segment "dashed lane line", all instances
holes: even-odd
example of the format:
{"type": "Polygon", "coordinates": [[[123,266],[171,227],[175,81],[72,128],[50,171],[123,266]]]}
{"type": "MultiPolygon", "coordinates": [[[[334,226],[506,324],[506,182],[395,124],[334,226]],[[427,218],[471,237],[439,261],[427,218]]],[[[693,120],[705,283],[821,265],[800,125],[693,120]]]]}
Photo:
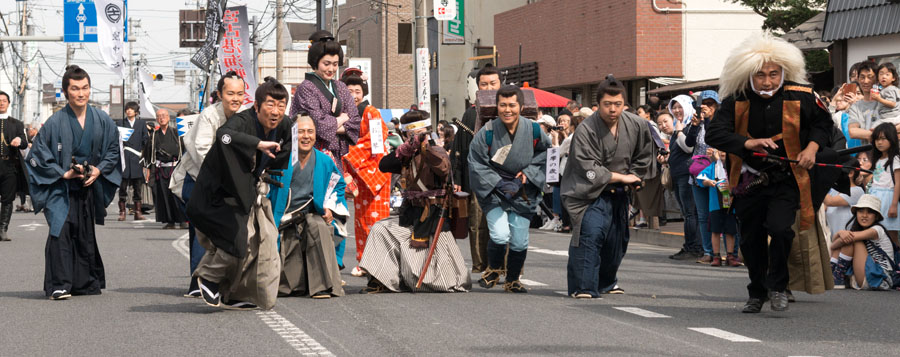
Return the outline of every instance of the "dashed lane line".
{"type": "MultiPolygon", "coordinates": [[[[330,351],[275,311],[270,310],[268,311],[258,311],[256,315],[273,331],[276,333],[295,350],[303,355],[314,356],[335,356],[330,351]]],[[[173,248],[187,258],[190,259],[188,244],[189,233],[186,233],[172,242],[173,248]]]]}
{"type": "Polygon", "coordinates": [[[635,307],[612,307],[615,309],[637,315],[642,317],[649,318],[670,318],[670,316],[666,315],[635,307]]]}
{"type": "Polygon", "coordinates": [[[520,279],[521,283],[527,286],[536,287],[541,287],[548,286],[548,285],[543,283],[527,279],[520,279]]]}
{"type": "Polygon", "coordinates": [[[736,334],[723,330],[716,328],[688,328],[688,329],[708,335],[719,338],[727,340],[733,342],[761,342],[760,340],[736,334]]]}

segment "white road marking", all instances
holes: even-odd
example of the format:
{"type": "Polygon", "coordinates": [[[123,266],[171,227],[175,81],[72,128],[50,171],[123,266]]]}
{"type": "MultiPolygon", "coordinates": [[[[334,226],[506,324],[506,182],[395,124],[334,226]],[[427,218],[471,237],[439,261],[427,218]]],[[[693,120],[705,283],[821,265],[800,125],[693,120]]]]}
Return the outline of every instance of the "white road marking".
{"type": "Polygon", "coordinates": [[[552,255],[563,256],[568,257],[568,251],[562,250],[552,250],[546,249],[530,246],[528,250],[535,253],[547,254],[552,255]]]}
{"type": "MultiPolygon", "coordinates": [[[[298,352],[304,355],[329,356],[335,356],[333,354],[314,339],[298,328],[295,325],[275,311],[270,310],[257,312],[257,316],[288,343],[293,348],[298,352]]],[[[173,248],[187,258],[190,259],[188,244],[189,233],[186,233],[172,242],[173,248]]]]}
{"type": "Polygon", "coordinates": [[[304,355],[335,356],[333,354],[303,331],[298,328],[292,323],[274,311],[258,311],[257,316],[297,351],[304,355]]]}
{"type": "Polygon", "coordinates": [[[570,295],[566,292],[568,291],[555,291],[553,292],[564,296],[568,296],[570,295]]]}
{"type": "Polygon", "coordinates": [[[762,342],[759,340],[755,339],[725,331],[720,329],[714,328],[688,328],[688,329],[705,334],[715,337],[727,340],[733,342],[762,342]]]}
{"type": "Polygon", "coordinates": [[[642,317],[649,318],[670,318],[670,316],[665,315],[639,308],[635,307],[612,307],[615,309],[626,312],[634,314],[642,317]]]}
{"type": "Polygon", "coordinates": [[[543,283],[531,280],[525,279],[520,279],[519,281],[523,284],[528,286],[537,287],[548,286],[548,285],[543,283]]]}
{"type": "Polygon", "coordinates": [[[33,220],[30,224],[20,225],[18,226],[25,228],[25,231],[35,231],[38,227],[42,227],[45,225],[38,223],[37,223],[34,221],[33,220]]]}

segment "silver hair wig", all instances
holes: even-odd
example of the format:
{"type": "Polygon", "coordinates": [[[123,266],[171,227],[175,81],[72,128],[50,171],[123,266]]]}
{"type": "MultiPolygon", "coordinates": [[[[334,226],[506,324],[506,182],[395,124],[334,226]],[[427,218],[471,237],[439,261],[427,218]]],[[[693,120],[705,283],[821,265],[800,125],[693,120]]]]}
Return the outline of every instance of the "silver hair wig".
{"type": "Polygon", "coordinates": [[[795,46],[782,39],[767,33],[762,35],[754,35],[746,39],[733,50],[724,65],[719,81],[719,97],[723,98],[745,92],[749,86],[751,76],[758,72],[766,62],[772,62],[781,66],[783,70],[784,82],[794,82],[800,84],[808,84],[804,58],[802,52],[795,46]]]}

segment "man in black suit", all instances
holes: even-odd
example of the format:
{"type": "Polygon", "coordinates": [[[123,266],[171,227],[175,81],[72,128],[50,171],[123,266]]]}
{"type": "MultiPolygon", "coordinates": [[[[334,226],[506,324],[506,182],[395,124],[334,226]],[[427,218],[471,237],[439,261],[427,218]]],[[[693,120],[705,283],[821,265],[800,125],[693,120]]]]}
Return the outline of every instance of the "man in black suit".
{"type": "Polygon", "coordinates": [[[19,150],[27,148],[28,144],[24,135],[24,126],[22,122],[9,116],[8,112],[10,101],[8,94],[0,90],[0,204],[0,241],[7,241],[11,240],[7,235],[8,228],[17,191],[17,172],[19,167],[20,155],[19,150]]]}
{"type": "Polygon", "coordinates": [[[119,212],[118,221],[124,221],[126,218],[126,207],[128,188],[132,187],[132,199],[134,203],[134,220],[144,220],[142,213],[142,200],[141,193],[145,180],[143,171],[143,167],[140,162],[141,158],[142,149],[145,143],[149,141],[149,132],[145,120],[137,119],[140,108],[137,102],[128,102],[125,106],[125,119],[117,120],[118,126],[134,130],[128,140],[123,143],[123,149],[121,154],[124,156],[124,165],[122,175],[122,183],[119,189],[119,212]]]}

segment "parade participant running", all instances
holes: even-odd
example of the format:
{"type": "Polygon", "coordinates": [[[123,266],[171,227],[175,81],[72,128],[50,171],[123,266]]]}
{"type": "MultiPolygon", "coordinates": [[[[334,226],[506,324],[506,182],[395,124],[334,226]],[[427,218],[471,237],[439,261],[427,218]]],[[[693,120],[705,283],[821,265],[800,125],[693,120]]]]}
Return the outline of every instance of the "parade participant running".
{"type": "Polygon", "coordinates": [[[799,230],[804,231],[813,227],[815,217],[811,191],[816,182],[811,180],[808,170],[813,167],[818,149],[829,146],[833,123],[828,112],[817,104],[816,98],[807,82],[804,59],[801,50],[781,39],[767,34],[748,38],[728,58],[722,72],[720,94],[725,99],[707,128],[706,143],[729,154],[729,189],[737,195],[733,202],[741,233],[741,248],[751,281],[748,286],[749,298],[743,309],[743,313],[759,313],[766,299],[771,299],[772,311],[785,311],[788,306],[787,287],[789,280],[788,259],[795,233],[792,228],[799,209],[799,230]],[[753,156],[754,152],[767,153],[798,160],[797,164],[772,163],[753,156]]]}
{"type": "Polygon", "coordinates": [[[119,212],[118,221],[125,221],[127,212],[126,207],[129,186],[131,188],[134,214],[134,220],[144,220],[142,209],[142,194],[145,181],[144,167],[140,162],[144,145],[149,141],[149,127],[145,120],[137,118],[140,108],[137,102],[128,102],[125,106],[125,119],[119,120],[117,126],[134,130],[127,141],[123,142],[121,154],[124,158],[124,166],[122,170],[122,184],[119,190],[119,200],[118,204],[119,212]]]}
{"type": "Polygon", "coordinates": [[[44,289],[46,296],[54,300],[66,299],[74,295],[97,295],[105,288],[105,271],[96,241],[95,224],[103,225],[107,206],[110,204],[121,181],[121,159],[119,153],[119,134],[115,124],[106,113],[88,104],[91,96],[91,81],[88,73],[75,64],[67,67],[62,79],[62,86],[68,103],[66,107],[52,115],[44,124],[35,139],[27,158],[29,187],[36,212],[44,211],[49,227],[49,236],[46,244],[44,289]]]}
{"type": "Polygon", "coordinates": [[[630,191],[640,186],[642,179],[648,172],[655,159],[649,128],[641,117],[624,111],[626,100],[626,90],[622,83],[610,75],[598,87],[599,110],[579,125],[574,134],[567,166],[561,182],[561,193],[565,209],[569,212],[573,224],[567,269],[568,281],[568,294],[576,298],[597,298],[602,293],[625,293],[617,284],[617,271],[626,251],[629,238],[627,222],[630,191]]]}
{"type": "MultiPolygon", "coordinates": [[[[453,166],[454,181],[461,191],[469,193],[468,211],[469,225],[469,231],[468,235],[472,260],[472,272],[477,273],[483,272],[487,266],[487,243],[490,238],[484,213],[479,205],[470,182],[468,158],[469,146],[480,123],[476,123],[477,117],[475,103],[477,91],[471,90],[469,94],[470,107],[465,111],[461,122],[456,122],[460,127],[452,143],[453,151],[451,162],[453,166]]],[[[494,66],[486,66],[479,70],[475,78],[477,85],[477,90],[498,90],[501,85],[499,73],[494,66]]]]}
{"type": "MultiPolygon", "coordinates": [[[[184,154],[181,158],[172,175],[169,186],[171,192],[182,199],[185,203],[189,201],[195,183],[200,171],[201,166],[207,154],[215,141],[217,130],[233,115],[244,110],[242,106],[244,98],[245,82],[235,71],[229,71],[220,78],[217,84],[217,92],[221,101],[207,107],[200,113],[194,124],[183,137],[184,154]]],[[[190,272],[192,276],[206,250],[198,242],[193,224],[189,223],[189,230],[190,272]]],[[[196,279],[191,278],[190,287],[186,297],[202,297],[196,279]]]]}
{"type": "MultiPolygon", "coordinates": [[[[345,176],[350,175],[358,188],[358,193],[354,198],[354,226],[356,245],[356,258],[359,263],[362,257],[371,226],[376,222],[390,216],[390,175],[379,170],[377,165],[387,152],[385,141],[387,137],[387,127],[377,109],[364,99],[368,92],[368,84],[360,77],[355,74],[349,74],[342,79],[351,93],[361,118],[360,129],[360,138],[356,145],[350,146],[348,152],[343,158],[345,176]]],[[[350,273],[354,276],[362,276],[362,272],[357,265],[350,273]]]]}
{"type": "Polygon", "coordinates": [[[23,122],[11,117],[8,112],[10,101],[7,93],[0,91],[0,204],[0,241],[11,241],[7,234],[13,208],[13,203],[18,192],[23,190],[18,186],[21,156],[19,151],[28,148],[23,122]]]}
{"type": "Polygon", "coordinates": [[[405,184],[399,218],[387,218],[373,224],[359,267],[370,276],[367,286],[359,293],[372,293],[409,291],[426,292],[461,292],[471,289],[471,283],[465,262],[453,237],[449,230],[450,224],[444,224],[438,237],[434,237],[440,217],[440,205],[445,194],[446,181],[450,172],[450,161],[446,151],[429,139],[428,130],[431,124],[419,111],[413,110],[400,117],[401,125],[406,140],[398,149],[384,157],[379,164],[380,171],[402,175],[401,183],[405,184]],[[430,244],[437,244],[431,262],[420,289],[415,288],[428,255],[430,244]]]}
{"type": "Polygon", "coordinates": [[[340,273],[334,251],[335,243],[344,239],[344,235],[335,234],[336,230],[345,231],[344,226],[349,216],[344,196],[345,184],[336,164],[326,155],[313,147],[315,143],[315,124],[310,117],[302,114],[295,119],[296,141],[291,144],[297,148],[291,159],[292,164],[279,180],[288,191],[286,195],[279,194],[274,201],[273,215],[280,218],[278,229],[282,234],[280,247],[282,266],[279,291],[280,296],[302,296],[307,294],[316,299],[322,299],[344,295],[340,273]]]}
{"type": "Polygon", "coordinates": [[[182,229],[186,228],[184,215],[173,194],[169,188],[170,180],[175,166],[182,156],[182,147],[180,138],[177,130],[169,125],[170,119],[168,109],[159,109],[156,113],[159,129],[152,131],[149,149],[145,151],[145,161],[151,164],[151,176],[155,201],[156,222],[165,223],[164,229],[174,229],[176,222],[182,229]]]}
{"type": "Polygon", "coordinates": [[[487,219],[491,239],[488,243],[487,252],[488,266],[478,283],[483,287],[491,288],[499,281],[508,245],[506,281],[503,289],[508,292],[523,293],[528,292],[519,279],[527,254],[530,221],[535,212],[545,180],[546,151],[551,142],[535,121],[519,116],[524,100],[522,90],[513,86],[504,86],[496,92],[498,118],[487,123],[473,138],[468,157],[470,182],[487,219]]]}
{"type": "Polygon", "coordinates": [[[276,80],[268,76],[256,90],[253,110],[247,110],[232,117],[216,131],[216,140],[203,163],[191,198],[187,204],[187,213],[197,230],[198,240],[207,250],[195,272],[204,301],[209,305],[235,309],[271,309],[275,304],[281,267],[277,249],[277,234],[269,199],[265,197],[268,192],[268,170],[280,170],[288,167],[291,150],[291,123],[283,118],[289,92],[276,80]]]}

